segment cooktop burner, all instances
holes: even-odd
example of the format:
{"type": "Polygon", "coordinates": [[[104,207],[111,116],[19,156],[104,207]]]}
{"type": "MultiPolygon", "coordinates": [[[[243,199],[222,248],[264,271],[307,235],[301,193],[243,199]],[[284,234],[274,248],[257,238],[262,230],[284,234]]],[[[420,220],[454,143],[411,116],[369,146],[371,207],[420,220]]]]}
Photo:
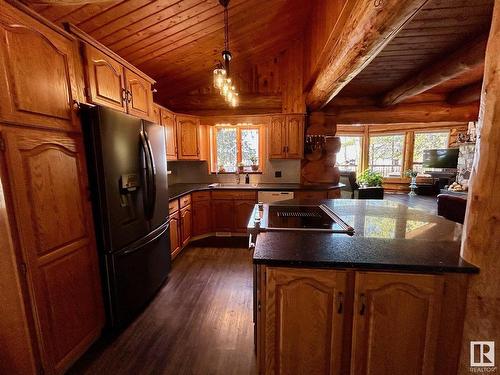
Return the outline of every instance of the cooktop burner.
{"type": "Polygon", "coordinates": [[[267,230],[297,230],[324,231],[334,233],[345,233],[350,234],[354,233],[354,229],[346,223],[328,207],[324,205],[312,206],[307,206],[303,205],[297,206],[269,205],[267,224],[267,230]]]}

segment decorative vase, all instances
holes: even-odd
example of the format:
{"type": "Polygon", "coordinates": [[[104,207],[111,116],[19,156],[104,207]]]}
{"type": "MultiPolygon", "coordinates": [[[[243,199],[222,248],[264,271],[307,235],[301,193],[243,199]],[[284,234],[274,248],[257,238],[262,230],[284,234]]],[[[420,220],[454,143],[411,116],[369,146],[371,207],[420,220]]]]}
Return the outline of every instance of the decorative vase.
{"type": "Polygon", "coordinates": [[[417,188],[416,181],[416,177],[411,177],[411,182],[409,186],[410,188],[410,192],[408,194],[409,196],[413,196],[418,195],[415,192],[416,186],[417,188]]]}
{"type": "Polygon", "coordinates": [[[244,167],[242,166],[240,167],[238,167],[238,173],[243,173],[244,171],[244,167]]]}
{"type": "Polygon", "coordinates": [[[252,171],[258,171],[259,166],[254,164],[254,165],[251,166],[252,171]]]}

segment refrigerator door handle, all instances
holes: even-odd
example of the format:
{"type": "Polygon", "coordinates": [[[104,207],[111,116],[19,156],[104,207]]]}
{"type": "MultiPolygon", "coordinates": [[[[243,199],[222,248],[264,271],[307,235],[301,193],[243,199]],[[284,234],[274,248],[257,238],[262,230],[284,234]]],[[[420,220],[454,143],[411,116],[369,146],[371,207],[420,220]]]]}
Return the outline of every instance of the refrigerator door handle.
{"type": "Polygon", "coordinates": [[[150,154],[148,145],[147,140],[143,131],[140,132],[141,144],[144,153],[145,165],[145,190],[144,188],[145,212],[146,216],[148,219],[152,216],[150,212],[151,198],[151,174],[150,154]]]}
{"type": "Polygon", "coordinates": [[[168,231],[170,227],[170,223],[168,223],[164,229],[159,233],[155,236],[146,242],[132,248],[126,250],[121,253],[120,255],[126,255],[137,251],[149,244],[155,241],[163,235],[164,233],[168,231]]]}
{"type": "Polygon", "coordinates": [[[156,170],[152,149],[151,144],[150,142],[146,131],[144,131],[145,138],[148,148],[149,155],[150,159],[151,171],[151,193],[149,197],[149,202],[150,208],[149,206],[150,218],[153,218],[156,202],[156,195],[157,191],[156,186],[156,170]]]}

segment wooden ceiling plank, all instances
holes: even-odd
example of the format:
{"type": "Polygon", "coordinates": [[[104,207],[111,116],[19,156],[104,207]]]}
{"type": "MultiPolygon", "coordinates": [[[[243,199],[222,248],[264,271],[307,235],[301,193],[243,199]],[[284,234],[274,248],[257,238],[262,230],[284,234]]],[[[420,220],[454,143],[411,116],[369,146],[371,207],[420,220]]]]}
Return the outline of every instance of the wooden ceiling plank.
{"type": "Polygon", "coordinates": [[[98,14],[103,12],[117,5],[120,1],[110,1],[103,3],[96,3],[88,4],[56,20],[55,22],[68,22],[76,25],[94,17],[98,14]]]}
{"type": "Polygon", "coordinates": [[[396,104],[407,98],[428,90],[462,73],[473,69],[477,66],[484,63],[484,57],[486,46],[487,34],[484,34],[451,54],[446,55],[446,57],[440,59],[403,83],[389,91],[381,100],[381,104],[385,106],[396,104]]]}
{"type": "MultiPolygon", "coordinates": [[[[135,47],[135,52],[120,50],[119,52],[126,55],[137,64],[142,64],[147,62],[148,60],[155,59],[164,54],[192,42],[204,37],[208,40],[213,33],[217,33],[216,38],[218,44],[223,37],[222,31],[223,29],[223,18],[222,13],[217,16],[193,25],[188,23],[185,28],[183,23],[166,31],[147,38],[149,44],[145,46],[137,43],[135,47]]],[[[239,34],[246,35],[248,28],[248,12],[252,10],[251,5],[248,1],[240,0],[231,18],[230,28],[230,36],[231,50],[235,45],[235,41],[239,34]],[[238,35],[231,31],[231,30],[238,30],[238,35]],[[245,30],[240,29],[246,26],[245,30]]],[[[261,22],[266,19],[263,13],[262,15],[254,18],[261,22]]],[[[250,22],[250,25],[254,24],[250,22]]],[[[203,49],[208,50],[208,48],[203,49]]]]}
{"type": "Polygon", "coordinates": [[[53,22],[55,22],[59,19],[65,15],[70,14],[77,9],[78,9],[85,5],[79,4],[72,4],[74,5],[58,6],[54,6],[54,5],[46,7],[46,8],[38,12],[39,14],[53,22]]]}
{"type": "Polygon", "coordinates": [[[159,35],[166,32],[173,33],[172,28],[187,27],[193,25],[218,14],[222,14],[222,7],[216,4],[208,8],[205,3],[183,8],[188,2],[186,1],[175,7],[171,7],[152,16],[160,22],[150,22],[146,19],[127,26],[104,38],[102,43],[106,43],[111,49],[122,50],[130,46],[136,46],[139,44],[146,46],[152,44],[159,35]]]}
{"type": "MultiPolygon", "coordinates": [[[[169,17],[173,16],[184,8],[189,8],[200,3],[204,4],[215,3],[215,0],[184,0],[186,1],[173,0],[163,1],[165,0],[150,3],[131,12],[126,17],[118,18],[106,24],[105,26],[98,29],[93,32],[92,35],[107,45],[112,41],[115,34],[122,34],[119,32],[126,28],[133,27],[134,25],[142,23],[152,23],[156,22],[158,16],[160,18],[165,14],[169,17]]],[[[132,35],[134,31],[130,30],[129,35],[132,35]]],[[[121,39],[121,36],[117,36],[117,39],[121,39]]]]}
{"type": "Polygon", "coordinates": [[[310,109],[315,110],[322,108],[348,83],[373,60],[378,53],[382,50],[425,4],[427,0],[413,0],[404,2],[392,0],[380,3],[371,3],[367,6],[366,1],[357,0],[351,0],[352,4],[352,9],[344,24],[334,30],[336,37],[331,37],[327,43],[326,54],[320,58],[317,70],[314,75],[306,101],[310,109]]]}
{"type": "Polygon", "coordinates": [[[90,19],[87,20],[77,25],[80,29],[93,36],[93,33],[107,24],[114,21],[116,19],[126,16],[135,10],[147,5],[154,0],[134,0],[132,1],[123,1],[90,19]]]}

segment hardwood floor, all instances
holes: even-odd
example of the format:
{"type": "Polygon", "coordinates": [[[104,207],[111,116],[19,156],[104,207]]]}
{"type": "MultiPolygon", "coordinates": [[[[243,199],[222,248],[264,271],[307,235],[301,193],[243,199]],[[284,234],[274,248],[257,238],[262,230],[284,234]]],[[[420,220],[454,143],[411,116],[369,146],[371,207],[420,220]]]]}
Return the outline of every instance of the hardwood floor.
{"type": "Polygon", "coordinates": [[[249,250],[240,248],[212,248],[188,247],[176,258],[168,281],[155,299],[135,321],[120,335],[113,340],[105,338],[99,342],[70,370],[69,374],[142,374],[255,374],[255,360],[253,342],[252,303],[252,265],[249,250]]]}
{"type": "Polygon", "coordinates": [[[409,196],[408,194],[390,193],[384,193],[384,199],[392,201],[406,205],[410,207],[422,210],[432,214],[437,214],[437,196],[423,196],[419,195],[413,196],[409,196]]]}

